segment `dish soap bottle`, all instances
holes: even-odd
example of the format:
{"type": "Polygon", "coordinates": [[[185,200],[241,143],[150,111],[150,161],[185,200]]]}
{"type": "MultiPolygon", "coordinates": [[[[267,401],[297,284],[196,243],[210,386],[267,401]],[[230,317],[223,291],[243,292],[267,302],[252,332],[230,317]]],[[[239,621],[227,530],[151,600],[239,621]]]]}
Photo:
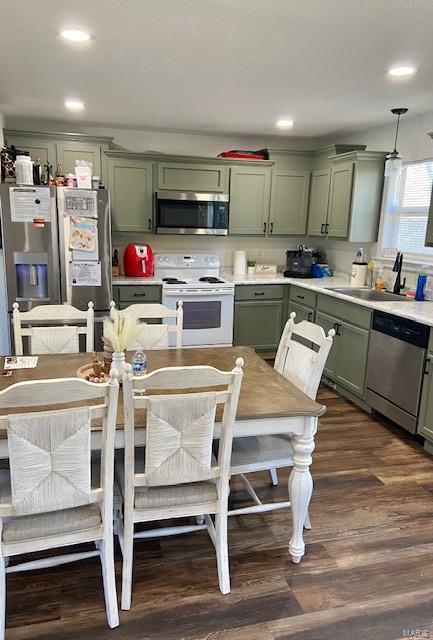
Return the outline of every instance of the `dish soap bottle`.
{"type": "Polygon", "coordinates": [[[384,277],[383,266],[379,264],[378,266],[377,264],[377,270],[374,281],[374,289],[378,291],[379,291],[385,288],[385,282],[384,277]]]}
{"type": "Polygon", "coordinates": [[[423,266],[420,273],[418,277],[416,291],[415,296],[415,300],[420,301],[424,301],[425,297],[425,290],[427,282],[427,267],[423,266]]]}
{"type": "Polygon", "coordinates": [[[147,360],[146,356],[142,350],[138,349],[135,354],[132,361],[132,369],[133,375],[140,376],[146,375],[147,371],[147,360]]]}

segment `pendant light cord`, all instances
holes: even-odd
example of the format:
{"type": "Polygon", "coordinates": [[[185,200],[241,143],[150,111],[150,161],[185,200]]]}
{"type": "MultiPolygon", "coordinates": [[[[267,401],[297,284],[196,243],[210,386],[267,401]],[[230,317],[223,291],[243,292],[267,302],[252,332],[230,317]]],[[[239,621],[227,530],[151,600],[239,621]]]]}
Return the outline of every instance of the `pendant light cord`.
{"type": "Polygon", "coordinates": [[[400,114],[398,114],[397,124],[396,129],[395,140],[394,149],[394,153],[398,153],[396,147],[398,136],[399,128],[400,114]]]}

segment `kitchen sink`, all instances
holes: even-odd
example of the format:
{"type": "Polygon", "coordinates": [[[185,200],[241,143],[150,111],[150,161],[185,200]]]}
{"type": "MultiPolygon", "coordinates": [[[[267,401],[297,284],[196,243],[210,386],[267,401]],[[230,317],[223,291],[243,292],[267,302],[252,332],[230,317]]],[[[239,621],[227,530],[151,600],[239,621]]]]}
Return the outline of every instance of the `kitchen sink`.
{"type": "Polygon", "coordinates": [[[329,288],[329,290],[344,294],[356,298],[364,300],[383,302],[391,301],[398,302],[412,302],[412,299],[386,291],[378,291],[373,289],[365,288],[341,287],[329,288]]]}

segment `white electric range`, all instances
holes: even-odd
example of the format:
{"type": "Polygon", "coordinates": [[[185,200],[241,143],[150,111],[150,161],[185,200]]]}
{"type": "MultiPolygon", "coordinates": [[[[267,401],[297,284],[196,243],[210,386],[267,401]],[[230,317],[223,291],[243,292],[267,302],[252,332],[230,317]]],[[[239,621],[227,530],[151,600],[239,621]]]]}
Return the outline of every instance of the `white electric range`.
{"type": "MultiPolygon", "coordinates": [[[[154,276],[163,280],[162,293],[162,304],[171,309],[176,309],[178,300],[183,301],[183,327],[182,342],[183,346],[231,346],[233,339],[234,283],[226,282],[220,278],[220,260],[217,254],[197,252],[193,253],[161,253],[155,254],[154,276]]],[[[169,346],[174,346],[175,335],[170,335],[174,343],[169,346]]],[[[167,319],[167,323],[175,320],[167,319]]]]}

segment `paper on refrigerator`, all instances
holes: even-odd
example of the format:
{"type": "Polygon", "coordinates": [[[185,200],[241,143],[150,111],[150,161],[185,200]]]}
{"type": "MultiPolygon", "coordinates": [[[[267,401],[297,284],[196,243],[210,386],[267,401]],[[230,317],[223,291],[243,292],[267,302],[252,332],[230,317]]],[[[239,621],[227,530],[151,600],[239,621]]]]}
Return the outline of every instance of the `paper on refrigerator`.
{"type": "Polygon", "coordinates": [[[101,286],[101,262],[99,261],[88,262],[84,261],[71,261],[69,267],[69,285],[74,286],[97,287],[101,286]]]}
{"type": "Polygon", "coordinates": [[[96,243],[97,231],[97,222],[95,219],[83,217],[71,216],[70,219],[70,224],[69,241],[70,249],[77,251],[94,252],[96,243]]]}
{"type": "Polygon", "coordinates": [[[25,186],[27,187],[10,187],[9,191],[10,197],[11,222],[32,222],[36,219],[45,222],[51,222],[52,210],[51,197],[49,188],[45,187],[25,186]]]}
{"type": "Polygon", "coordinates": [[[80,189],[66,189],[64,195],[64,215],[72,215],[84,217],[97,218],[97,191],[80,189]]]}

